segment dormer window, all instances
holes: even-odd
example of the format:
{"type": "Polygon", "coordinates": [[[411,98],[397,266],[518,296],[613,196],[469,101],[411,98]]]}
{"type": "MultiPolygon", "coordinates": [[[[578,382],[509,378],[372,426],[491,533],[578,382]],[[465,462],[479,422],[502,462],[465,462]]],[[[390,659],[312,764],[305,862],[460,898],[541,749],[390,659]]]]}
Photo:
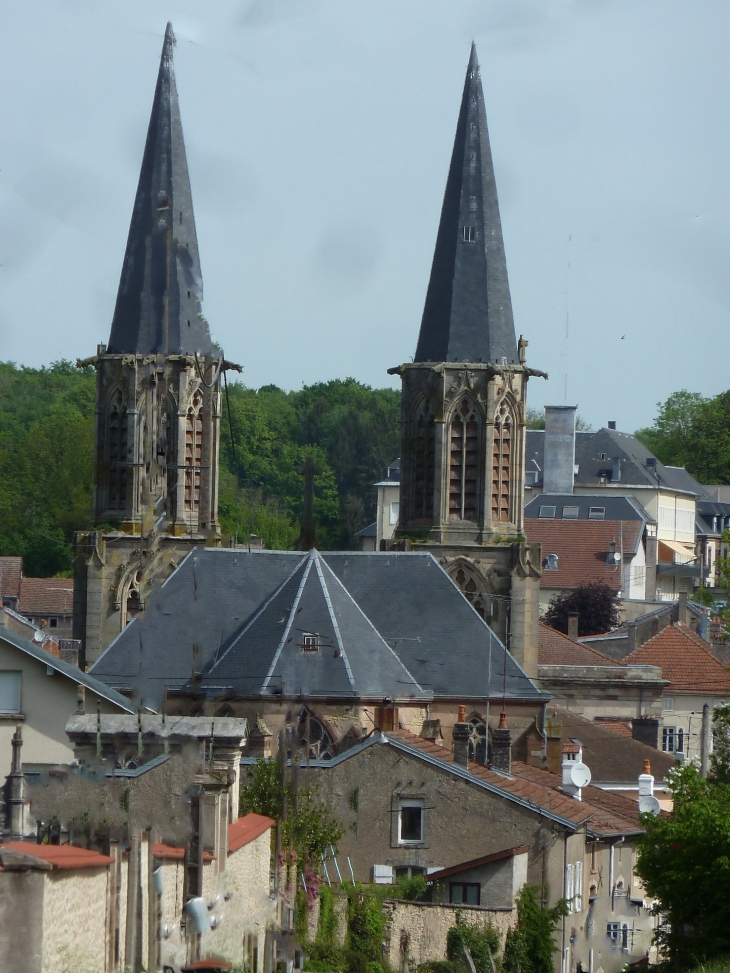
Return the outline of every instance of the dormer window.
{"type": "Polygon", "coordinates": [[[319,636],[315,634],[303,634],[302,645],[304,652],[319,652],[319,636]]]}

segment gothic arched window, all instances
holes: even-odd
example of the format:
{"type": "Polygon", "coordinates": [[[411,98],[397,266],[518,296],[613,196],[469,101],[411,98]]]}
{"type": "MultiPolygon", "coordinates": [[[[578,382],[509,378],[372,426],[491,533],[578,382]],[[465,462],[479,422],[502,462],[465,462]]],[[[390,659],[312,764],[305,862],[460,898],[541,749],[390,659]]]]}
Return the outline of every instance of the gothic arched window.
{"type": "Polygon", "coordinates": [[[199,390],[194,396],[186,417],[185,454],[184,506],[186,511],[198,511],[200,502],[201,465],[202,461],[202,397],[199,390]]]}
{"type": "Polygon", "coordinates": [[[495,417],[492,471],[492,521],[510,522],[510,506],[512,442],[514,428],[513,415],[508,404],[503,401],[495,417]]]}
{"type": "Polygon", "coordinates": [[[117,392],[112,401],[109,412],[108,421],[108,467],[109,471],[108,488],[108,510],[126,510],[128,429],[127,410],[122,397],[121,392],[117,392]]]}
{"type": "Polygon", "coordinates": [[[328,760],[335,756],[335,744],[323,722],[306,710],[303,710],[298,721],[298,737],[301,748],[305,756],[308,754],[309,759],[328,760]]]}
{"type": "Polygon", "coordinates": [[[433,415],[428,411],[427,406],[423,405],[417,415],[415,423],[414,452],[415,474],[414,506],[413,517],[417,519],[432,519],[433,515],[434,472],[435,454],[435,424],[433,415]]]}
{"type": "Polygon", "coordinates": [[[464,397],[459,404],[452,418],[449,429],[449,507],[448,516],[450,521],[477,521],[478,491],[479,420],[475,407],[468,397],[464,397]]]}
{"type": "Polygon", "coordinates": [[[476,763],[484,765],[487,761],[487,730],[485,721],[478,716],[474,716],[468,722],[470,729],[468,743],[468,755],[469,759],[476,763]]]}
{"type": "Polygon", "coordinates": [[[482,618],[486,620],[487,610],[486,599],[478,584],[474,577],[468,574],[461,566],[456,572],[453,579],[457,586],[482,618]]]}

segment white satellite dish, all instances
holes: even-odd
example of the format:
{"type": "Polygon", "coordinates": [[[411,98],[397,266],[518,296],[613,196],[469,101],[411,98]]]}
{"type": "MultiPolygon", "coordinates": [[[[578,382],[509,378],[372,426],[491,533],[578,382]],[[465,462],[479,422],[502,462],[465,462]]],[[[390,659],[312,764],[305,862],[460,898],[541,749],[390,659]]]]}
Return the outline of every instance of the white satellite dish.
{"type": "Polygon", "coordinates": [[[583,763],[575,763],[570,769],[570,774],[571,782],[575,787],[580,788],[588,786],[591,780],[591,772],[587,765],[583,763]]]}
{"type": "Polygon", "coordinates": [[[640,813],[650,813],[654,815],[658,815],[661,809],[659,801],[653,796],[648,795],[646,796],[642,796],[639,801],[639,809],[640,813]]]}
{"type": "Polygon", "coordinates": [[[36,630],[33,635],[32,640],[37,643],[43,642],[45,638],[45,634],[40,630],[36,630]]]}

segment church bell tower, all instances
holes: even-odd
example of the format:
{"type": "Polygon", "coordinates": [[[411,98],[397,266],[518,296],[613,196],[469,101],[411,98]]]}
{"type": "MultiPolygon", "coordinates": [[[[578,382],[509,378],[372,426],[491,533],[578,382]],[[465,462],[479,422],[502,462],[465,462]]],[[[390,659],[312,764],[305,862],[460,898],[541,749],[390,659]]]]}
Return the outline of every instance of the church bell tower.
{"type": "Polygon", "coordinates": [[[94,366],[97,372],[93,530],[77,534],[75,563],[74,636],[83,640],[86,664],[92,663],[135,614],[141,612],[154,583],[164,579],[193,546],[219,543],[220,534],[217,515],[222,370],[231,366],[213,342],[202,309],[203,288],[191,193],[173,65],[174,34],[168,23],[108,346],[99,345],[95,356],[78,364],[94,366]]]}
{"type": "Polygon", "coordinates": [[[476,47],[472,45],[416,352],[413,361],[389,371],[402,377],[400,518],[393,546],[415,550],[430,550],[475,607],[501,637],[530,676],[537,676],[537,620],[540,566],[540,547],[523,542],[524,478],[527,380],[532,375],[545,375],[526,366],[527,340],[516,340],[499,208],[476,47]]]}

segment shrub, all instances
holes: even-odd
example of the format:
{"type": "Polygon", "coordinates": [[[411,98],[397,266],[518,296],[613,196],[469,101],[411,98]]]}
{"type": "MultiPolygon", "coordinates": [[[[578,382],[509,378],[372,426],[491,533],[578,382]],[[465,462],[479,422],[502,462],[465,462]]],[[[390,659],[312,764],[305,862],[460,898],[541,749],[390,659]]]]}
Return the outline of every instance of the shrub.
{"type": "Polygon", "coordinates": [[[447,954],[450,960],[459,962],[464,956],[464,949],[468,949],[478,971],[491,971],[491,960],[499,950],[500,942],[499,935],[491,924],[477,928],[465,924],[457,914],[457,924],[449,929],[447,936],[447,954]]]}

